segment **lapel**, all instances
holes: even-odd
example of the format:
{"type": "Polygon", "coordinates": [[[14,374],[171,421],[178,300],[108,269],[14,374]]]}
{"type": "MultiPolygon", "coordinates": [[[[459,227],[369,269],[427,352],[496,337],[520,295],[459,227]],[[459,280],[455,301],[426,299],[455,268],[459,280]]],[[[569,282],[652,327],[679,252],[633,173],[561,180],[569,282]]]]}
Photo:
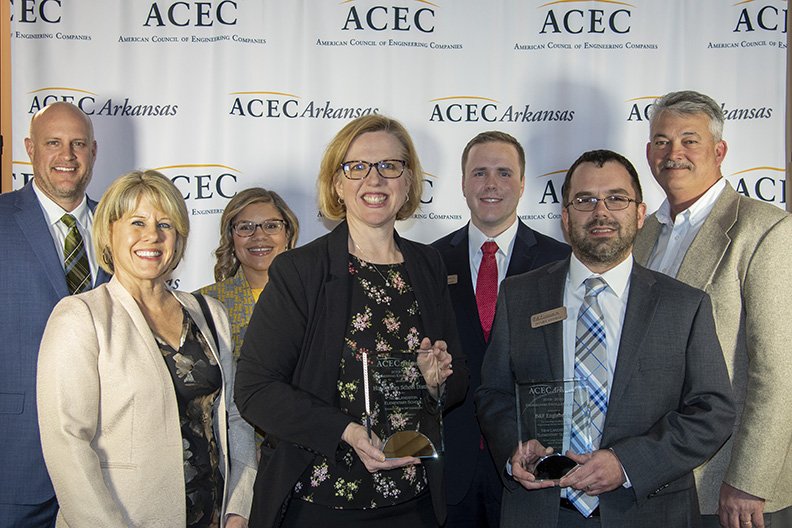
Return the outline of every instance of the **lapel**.
{"type": "Polygon", "coordinates": [[[162,354],[156,342],[155,338],[136,301],[117,279],[113,276],[107,285],[107,289],[114,301],[120,305],[127,313],[132,324],[146,346],[147,355],[152,365],[158,373],[160,377],[160,382],[167,386],[172,383],[169,372],[165,363],[162,358],[162,354]]]}
{"type": "Polygon", "coordinates": [[[349,315],[351,284],[348,268],[349,253],[348,246],[348,226],[346,222],[341,222],[328,236],[329,275],[324,286],[324,308],[328,322],[325,324],[327,343],[332,345],[325,347],[325,371],[328,379],[332,378],[332,386],[327,389],[334,393],[330,397],[334,397],[336,379],[342,353],[345,333],[348,325],[346,320],[349,315]]]}
{"type": "MultiPolygon", "coordinates": [[[[569,267],[569,258],[550,265],[546,273],[537,280],[537,292],[538,302],[531,315],[544,312],[562,306],[564,301],[564,290],[569,267]]],[[[542,326],[545,344],[545,351],[550,368],[552,379],[563,379],[564,375],[563,354],[563,322],[542,326]]],[[[529,305],[535,305],[529,301],[529,305]]],[[[572,313],[566,316],[571,317],[572,313]]]]}
{"type": "MultiPolygon", "coordinates": [[[[608,417],[613,410],[618,415],[618,405],[635,368],[642,351],[646,348],[643,342],[647,332],[653,321],[659,300],[659,296],[654,288],[655,279],[651,272],[635,263],[631,273],[629,292],[615,370],[609,400],[608,417]]],[[[606,417],[605,432],[608,430],[606,417]]]]}
{"type": "Polygon", "coordinates": [[[455,233],[450,242],[450,249],[447,253],[446,264],[449,275],[457,275],[457,283],[449,285],[449,289],[455,311],[458,317],[462,316],[465,320],[464,328],[470,328],[482,350],[486,345],[483,332],[478,314],[478,310],[470,270],[468,224],[455,233]]]}
{"type": "Polygon", "coordinates": [[[737,221],[739,206],[739,195],[727,184],[688,250],[682,262],[676,278],[685,283],[704,290],[710,282],[721,260],[731,244],[732,240],[728,233],[737,221]]]}
{"type": "Polygon", "coordinates": [[[403,257],[408,276],[413,287],[413,291],[420,310],[420,315],[423,328],[423,335],[429,337],[433,342],[443,335],[443,320],[436,307],[443,301],[438,292],[442,291],[442,285],[436,283],[436,270],[429,267],[429,263],[418,247],[409,241],[401,239],[399,235],[395,233],[395,238],[403,257]]]}
{"type": "Polygon", "coordinates": [[[17,193],[15,203],[17,210],[15,218],[20,230],[26,238],[33,251],[41,263],[52,286],[59,298],[67,297],[69,293],[62,264],[60,260],[44,214],[33,189],[33,182],[31,181],[17,193]]]}
{"type": "Polygon", "coordinates": [[[537,245],[537,241],[533,231],[526,225],[522,221],[518,219],[518,228],[512,253],[506,275],[507,277],[525,272],[535,268],[536,254],[533,247],[537,245]]]}
{"type": "Polygon", "coordinates": [[[644,225],[636,238],[633,249],[633,254],[635,261],[644,266],[648,263],[650,256],[660,234],[661,226],[660,222],[656,219],[656,214],[652,214],[651,216],[647,217],[644,225]]]}

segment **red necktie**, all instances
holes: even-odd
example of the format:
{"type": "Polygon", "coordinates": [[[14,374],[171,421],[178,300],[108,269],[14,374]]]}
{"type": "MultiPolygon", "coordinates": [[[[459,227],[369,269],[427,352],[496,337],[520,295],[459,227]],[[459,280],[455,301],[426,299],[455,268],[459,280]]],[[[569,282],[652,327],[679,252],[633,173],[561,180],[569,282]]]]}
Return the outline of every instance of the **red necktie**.
{"type": "Polygon", "coordinates": [[[495,255],[498,249],[497,243],[491,241],[486,241],[481,248],[483,254],[481,263],[478,272],[476,287],[476,298],[479,315],[482,328],[485,338],[488,342],[494,317],[498,290],[498,270],[495,255]]]}

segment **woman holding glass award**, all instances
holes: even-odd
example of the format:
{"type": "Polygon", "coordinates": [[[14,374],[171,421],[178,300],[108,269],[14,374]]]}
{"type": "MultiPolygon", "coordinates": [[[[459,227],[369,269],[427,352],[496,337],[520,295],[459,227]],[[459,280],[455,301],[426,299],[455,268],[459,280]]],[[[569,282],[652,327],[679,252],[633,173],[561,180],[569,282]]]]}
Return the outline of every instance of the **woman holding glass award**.
{"type": "Polygon", "coordinates": [[[464,399],[468,375],[457,337],[445,270],[439,254],[430,247],[400,238],[394,228],[396,219],[408,219],[419,206],[422,172],[412,140],[400,122],[374,114],[350,121],[331,141],[322,160],[318,182],[320,212],[328,219],[343,220],[332,232],[303,247],[279,255],[270,269],[265,302],[256,304],[238,363],[235,398],[244,417],[273,436],[273,455],[260,465],[250,526],[304,526],[343,527],[364,522],[369,526],[438,526],[445,518],[441,449],[442,409],[464,399]],[[419,442],[424,439],[423,449],[388,451],[401,433],[419,442]]]}

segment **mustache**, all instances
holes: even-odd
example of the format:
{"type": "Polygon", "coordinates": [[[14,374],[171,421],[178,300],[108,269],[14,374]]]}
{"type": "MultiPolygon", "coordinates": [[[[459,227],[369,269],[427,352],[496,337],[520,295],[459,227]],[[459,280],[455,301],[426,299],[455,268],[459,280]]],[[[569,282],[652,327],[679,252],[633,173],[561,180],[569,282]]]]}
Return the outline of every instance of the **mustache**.
{"type": "Polygon", "coordinates": [[[606,220],[602,219],[594,219],[584,225],[584,228],[587,230],[597,227],[607,227],[612,228],[617,230],[620,229],[621,225],[619,222],[611,220],[611,221],[606,220]]]}
{"type": "Polygon", "coordinates": [[[664,169],[693,169],[692,164],[686,162],[670,160],[666,160],[666,161],[662,163],[661,168],[664,169]]]}

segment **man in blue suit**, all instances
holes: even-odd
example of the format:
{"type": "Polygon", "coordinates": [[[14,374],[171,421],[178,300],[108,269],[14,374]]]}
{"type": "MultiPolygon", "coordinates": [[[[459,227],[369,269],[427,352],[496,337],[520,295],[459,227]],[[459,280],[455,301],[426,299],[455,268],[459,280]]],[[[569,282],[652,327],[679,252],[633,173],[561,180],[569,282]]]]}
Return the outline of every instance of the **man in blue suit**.
{"type": "Polygon", "coordinates": [[[433,246],[441,252],[448,272],[448,280],[462,345],[470,365],[470,387],[465,401],[444,416],[448,519],[445,525],[449,528],[470,527],[498,528],[502,488],[499,473],[484,442],[475,413],[473,394],[480,384],[482,364],[491,326],[498,286],[505,277],[522,273],[568,256],[571,250],[567,245],[533,230],[517,218],[517,206],[524,189],[525,156],[523,148],[515,138],[505,132],[491,131],[479,134],[466,145],[462,155],[462,190],[471,213],[469,224],[434,242],[433,246]],[[495,252],[491,271],[485,271],[487,258],[484,254],[487,245],[495,252]],[[486,287],[484,275],[491,275],[493,282],[489,295],[482,295],[486,287]]]}
{"type": "MultiPolygon", "coordinates": [[[[87,289],[109,279],[97,265],[91,241],[92,212],[97,203],[87,199],[85,189],[90,181],[97,150],[91,121],[78,107],[58,101],[39,111],[31,121],[29,138],[24,139],[35,177],[23,189],[0,195],[0,251],[3,259],[0,283],[0,364],[0,457],[0,526],[32,528],[54,526],[58,506],[42,455],[36,411],[36,367],[40,341],[51,310],[60,299],[70,294],[64,269],[64,251],[66,238],[71,228],[61,218],[69,212],[74,219],[87,254],[90,272],[82,288],[87,289]]],[[[64,353],[68,353],[68,343],[64,343],[64,353]]]]}

